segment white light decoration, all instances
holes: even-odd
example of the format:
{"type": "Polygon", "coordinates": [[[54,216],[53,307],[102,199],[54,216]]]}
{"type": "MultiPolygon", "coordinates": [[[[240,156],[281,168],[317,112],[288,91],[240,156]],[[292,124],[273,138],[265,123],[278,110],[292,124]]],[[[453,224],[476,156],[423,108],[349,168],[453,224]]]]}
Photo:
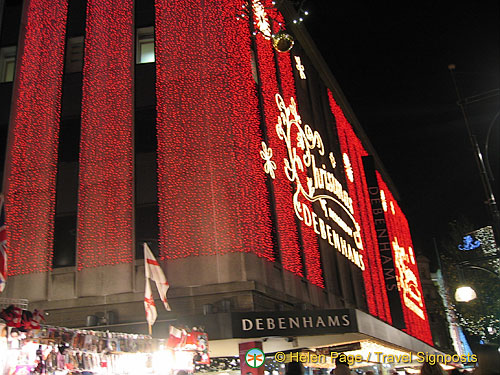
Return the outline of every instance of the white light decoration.
{"type": "Polygon", "coordinates": [[[458,288],[457,289],[455,293],[455,300],[458,302],[468,302],[473,300],[477,298],[477,295],[475,291],[471,287],[467,286],[462,286],[458,288]]]}
{"type": "Polygon", "coordinates": [[[414,252],[412,248],[413,247],[409,247],[409,254],[410,260],[413,265],[415,265],[415,261],[414,252]]]}
{"type": "Polygon", "coordinates": [[[272,179],[275,179],[275,171],[277,167],[275,162],[271,160],[273,155],[272,150],[271,148],[268,148],[265,142],[262,142],[262,149],[260,152],[261,158],[265,160],[264,169],[265,173],[269,174],[272,179]]]}
{"type": "Polygon", "coordinates": [[[263,5],[259,0],[253,0],[252,6],[253,10],[256,20],[256,25],[263,36],[267,39],[271,39],[272,35],[271,25],[270,25],[267,14],[263,5]]]}
{"type": "Polygon", "coordinates": [[[398,287],[402,289],[403,295],[403,301],[406,306],[422,319],[425,320],[425,317],[423,309],[423,301],[419,286],[418,280],[414,272],[410,269],[408,265],[410,262],[414,264],[413,250],[410,246],[408,253],[406,252],[405,248],[399,246],[396,236],[392,244],[394,251],[394,261],[395,265],[398,270],[397,283],[398,281],[398,287]]]}
{"type": "Polygon", "coordinates": [[[380,189],[380,198],[383,210],[385,211],[383,212],[387,212],[388,207],[387,206],[387,202],[384,190],[380,189]]]}
{"type": "Polygon", "coordinates": [[[348,155],[345,153],[343,153],[343,158],[345,170],[347,176],[350,182],[354,182],[354,175],[351,163],[350,162],[348,155]]]}
{"type": "Polygon", "coordinates": [[[336,168],[336,160],[332,152],[329,153],[329,157],[332,167],[332,168],[336,168]]]}
{"type": "Polygon", "coordinates": [[[300,78],[303,80],[304,80],[307,78],[305,72],[305,68],[303,64],[301,62],[301,58],[298,56],[294,56],[294,58],[296,62],[296,68],[299,73],[300,78]]]}
{"type": "Polygon", "coordinates": [[[391,200],[390,202],[390,206],[392,214],[395,215],[395,209],[394,204],[391,200]]]}
{"type": "MultiPolygon", "coordinates": [[[[284,172],[288,179],[295,184],[295,191],[293,197],[293,203],[296,216],[307,226],[312,227],[315,233],[362,270],[366,269],[361,252],[363,248],[360,230],[360,226],[354,217],[354,211],[352,199],[347,191],[333,173],[328,170],[325,164],[317,165],[316,155],[312,151],[321,156],[325,155],[324,144],[319,133],[306,124],[302,125],[302,121],[297,109],[294,97],[290,99],[288,107],[279,93],[275,97],[280,113],[277,120],[276,131],[279,138],[285,142],[287,150],[287,157],[284,161],[284,172]],[[338,225],[355,243],[355,248],[330,226],[331,221],[338,225]],[[317,213],[310,209],[303,201],[318,202],[323,212],[317,213]],[[307,177],[306,170],[310,170],[312,177],[307,177]],[[340,215],[336,212],[340,209],[346,215],[340,215]]],[[[267,155],[263,145],[262,153],[267,155]]]]}

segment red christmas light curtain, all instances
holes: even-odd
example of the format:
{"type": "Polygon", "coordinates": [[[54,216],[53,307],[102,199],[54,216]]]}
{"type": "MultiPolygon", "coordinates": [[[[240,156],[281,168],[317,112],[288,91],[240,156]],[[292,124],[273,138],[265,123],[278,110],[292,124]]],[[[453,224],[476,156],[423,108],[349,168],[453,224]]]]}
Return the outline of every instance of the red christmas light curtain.
{"type": "Polygon", "coordinates": [[[57,147],[59,130],[60,106],[67,10],[67,0],[27,0],[24,8],[22,37],[19,47],[16,82],[12,102],[11,125],[11,135],[9,151],[10,160],[7,166],[8,179],[6,208],[9,226],[9,275],[14,275],[46,271],[51,268],[54,224],[55,182],[57,167],[57,147]]]}
{"type": "MultiPolygon", "coordinates": [[[[303,221],[300,222],[302,246],[304,254],[306,278],[313,284],[323,288],[324,286],[323,272],[321,266],[321,257],[319,247],[318,239],[312,228],[306,225],[303,221]]],[[[277,53],[275,52],[280,79],[280,86],[286,103],[289,104],[290,98],[296,98],[295,82],[292,67],[291,53],[287,52],[277,53]]],[[[272,23],[273,33],[277,33],[285,22],[282,15],[273,7],[271,2],[267,2],[268,11],[271,18],[276,21],[272,23]]],[[[300,180],[306,182],[307,172],[305,169],[303,172],[298,171],[300,180]]],[[[303,204],[305,204],[312,213],[313,210],[311,201],[304,200],[303,204]]],[[[300,114],[300,103],[298,103],[299,112],[300,114]]],[[[300,149],[296,150],[300,153],[300,149]]],[[[297,155],[300,157],[303,155],[297,155]]]]}
{"type": "Polygon", "coordinates": [[[405,332],[433,346],[433,344],[424,297],[420,280],[416,258],[409,228],[406,218],[392,194],[379,173],[377,171],[377,179],[381,194],[382,205],[384,209],[387,226],[392,247],[394,260],[406,327],[405,332]]]}
{"type": "Polygon", "coordinates": [[[390,323],[391,318],[387,296],[385,292],[385,284],[380,257],[378,250],[377,240],[362,161],[362,157],[368,155],[362,144],[361,140],[356,135],[352,127],[346,119],[342,110],[335,100],[331,92],[328,91],[329,100],[331,109],[336,121],[336,126],[339,138],[342,153],[347,154],[349,160],[343,160],[344,165],[349,161],[352,174],[352,182],[346,172],[346,179],[348,186],[348,190],[353,202],[356,220],[361,226],[362,236],[364,247],[366,269],[363,273],[367,302],[370,313],[390,323]]]}
{"type": "MultiPolygon", "coordinates": [[[[273,153],[273,160],[278,161],[279,165],[275,172],[276,177],[273,181],[273,186],[276,211],[276,221],[283,268],[294,273],[299,276],[304,276],[304,271],[301,264],[298,232],[293,205],[293,199],[291,185],[285,174],[281,163],[287,156],[287,150],[283,140],[277,136],[275,126],[279,113],[276,102],[275,95],[281,92],[277,78],[277,70],[272,42],[261,33],[257,33],[255,38],[256,50],[256,57],[260,80],[260,87],[263,100],[262,114],[265,124],[268,142],[267,146],[271,148],[273,153]]],[[[271,1],[262,3],[265,8],[272,8],[271,1]]],[[[288,87],[286,91],[290,95],[295,90],[288,87]]],[[[285,102],[289,104],[291,98],[286,98],[285,102]]]]}
{"type": "Polygon", "coordinates": [[[220,254],[237,251],[251,251],[264,258],[273,260],[269,201],[259,152],[262,139],[259,129],[258,102],[251,72],[250,34],[248,25],[236,20],[237,9],[241,8],[241,1],[210,0],[203,3],[193,0],[170,1],[157,0],[155,6],[155,56],[157,72],[156,90],[157,104],[159,225],[160,229],[160,258],[171,259],[189,256],[220,254]]]}
{"type": "Polygon", "coordinates": [[[231,93],[230,123],[233,131],[235,164],[239,179],[239,197],[238,208],[240,212],[238,229],[244,241],[245,251],[250,249],[258,255],[272,261],[274,260],[271,232],[271,224],[269,195],[266,185],[260,155],[262,136],[259,124],[258,101],[255,84],[252,74],[252,57],[249,24],[238,21],[234,24],[234,16],[241,6],[241,1],[225,1],[225,36],[227,52],[226,57],[228,64],[226,86],[226,91],[231,93]]]}
{"type": "Polygon", "coordinates": [[[112,0],[106,1],[88,0],[83,81],[82,117],[80,150],[77,255],[78,269],[129,262],[133,259],[133,75],[133,55],[134,37],[132,0],[112,0]]]}

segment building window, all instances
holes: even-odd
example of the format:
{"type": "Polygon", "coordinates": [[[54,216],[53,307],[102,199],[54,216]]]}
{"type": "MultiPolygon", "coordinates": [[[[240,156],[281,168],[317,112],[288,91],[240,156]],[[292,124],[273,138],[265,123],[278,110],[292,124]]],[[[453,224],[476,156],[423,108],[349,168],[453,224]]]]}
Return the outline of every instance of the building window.
{"type": "Polygon", "coordinates": [[[77,214],[71,214],[67,215],[55,216],[54,239],[54,250],[52,262],[53,268],[75,266],[76,260],[76,234],[77,214]]]}
{"type": "Polygon", "coordinates": [[[0,48],[0,82],[2,83],[9,82],[13,82],[14,78],[15,71],[16,55],[16,46],[9,46],[11,47],[0,48]]]}
{"type": "Polygon", "coordinates": [[[137,205],[135,213],[136,221],[135,219],[136,241],[136,259],[144,259],[143,244],[146,242],[154,254],[158,257],[159,251],[158,241],[159,235],[158,212],[158,206],[155,202],[151,204],[137,205]]]}
{"type": "Polygon", "coordinates": [[[67,73],[82,72],[83,60],[84,40],[83,36],[68,38],[67,42],[66,57],[65,72],[67,73]]]}
{"type": "Polygon", "coordinates": [[[137,30],[136,49],[136,60],[137,64],[139,64],[155,62],[154,47],[154,27],[138,28],[137,30]]]}

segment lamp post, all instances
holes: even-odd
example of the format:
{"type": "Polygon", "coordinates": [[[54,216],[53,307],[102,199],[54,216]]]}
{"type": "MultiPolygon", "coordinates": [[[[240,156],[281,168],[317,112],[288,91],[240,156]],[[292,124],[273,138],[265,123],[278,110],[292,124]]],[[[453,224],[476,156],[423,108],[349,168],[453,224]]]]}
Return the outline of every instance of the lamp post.
{"type": "MultiPolygon", "coordinates": [[[[465,280],[463,270],[465,268],[480,270],[491,274],[500,279],[500,275],[493,271],[487,268],[470,263],[470,259],[459,263],[458,264],[459,280],[460,284],[455,293],[455,298],[457,302],[469,302],[477,298],[477,295],[473,288],[465,284],[465,280]]],[[[476,261],[480,261],[495,260],[500,258],[496,255],[491,256],[479,257],[472,260],[476,261]]]]}
{"type": "MultiPolygon", "coordinates": [[[[456,104],[460,107],[469,138],[473,148],[476,162],[479,170],[487,204],[491,215],[493,231],[497,248],[497,254],[500,255],[498,244],[500,244],[500,214],[493,191],[491,183],[491,178],[486,167],[485,159],[484,159],[476,137],[471,128],[466,110],[467,105],[485,100],[499,95],[500,91],[499,89],[491,90],[471,97],[463,98],[457,84],[455,76],[455,65],[451,63],[448,67],[450,72],[458,100],[456,104]]],[[[488,142],[491,129],[498,117],[498,113],[494,118],[489,127],[487,140],[488,142]]],[[[488,147],[486,144],[486,151],[488,147]]]]}

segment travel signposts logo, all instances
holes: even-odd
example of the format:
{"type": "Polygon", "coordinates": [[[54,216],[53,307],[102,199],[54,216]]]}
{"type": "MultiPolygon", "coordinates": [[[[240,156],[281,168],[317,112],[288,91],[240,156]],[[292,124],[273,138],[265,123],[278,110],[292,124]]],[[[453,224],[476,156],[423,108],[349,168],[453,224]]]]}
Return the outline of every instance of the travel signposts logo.
{"type": "Polygon", "coordinates": [[[245,359],[246,364],[250,367],[253,368],[257,368],[263,365],[265,359],[265,355],[263,351],[257,348],[252,348],[246,352],[245,359]]]}

